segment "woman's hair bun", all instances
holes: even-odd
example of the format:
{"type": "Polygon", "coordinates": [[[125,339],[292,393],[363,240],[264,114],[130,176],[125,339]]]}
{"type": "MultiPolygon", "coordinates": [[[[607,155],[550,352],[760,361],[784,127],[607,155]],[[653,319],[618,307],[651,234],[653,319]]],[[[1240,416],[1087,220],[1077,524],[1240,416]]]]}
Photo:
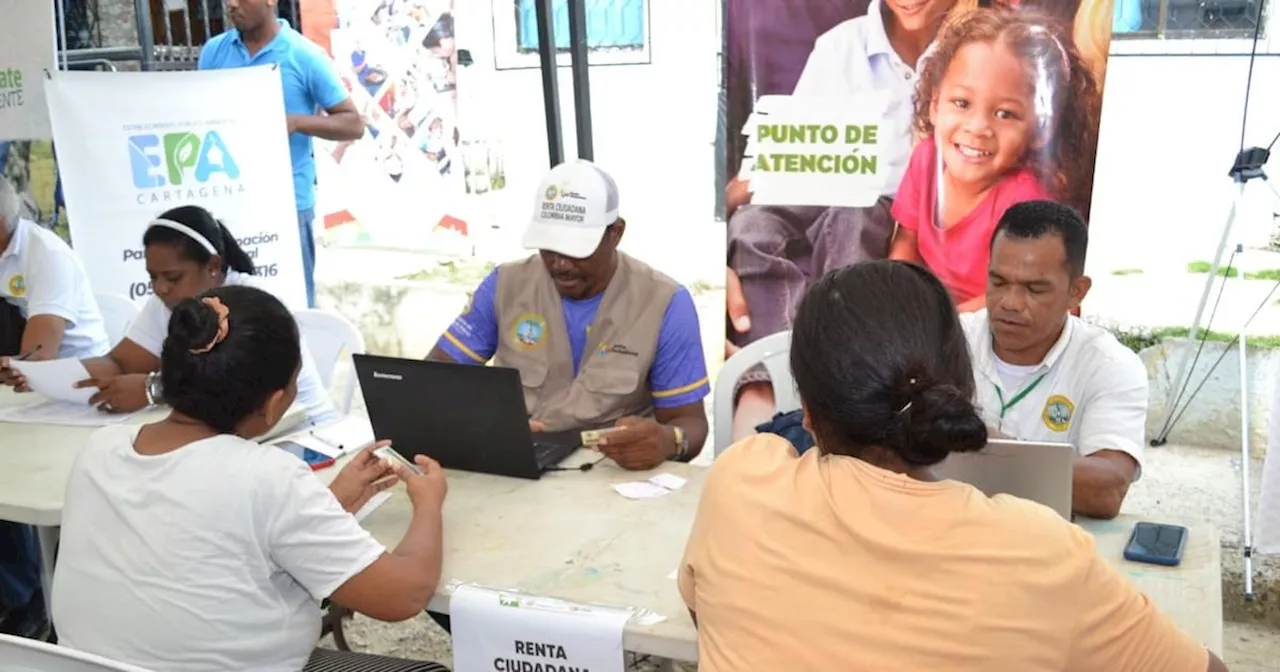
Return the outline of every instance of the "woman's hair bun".
{"type": "Polygon", "coordinates": [[[899,447],[901,457],[911,464],[926,466],[942,462],[951,452],[971,452],[983,449],[988,441],[988,432],[985,424],[968,396],[955,386],[943,384],[909,384],[910,405],[898,413],[901,443],[899,447]]]}
{"type": "Polygon", "coordinates": [[[185,299],[173,309],[169,324],[168,338],[175,341],[185,351],[202,347],[213,341],[219,330],[219,315],[211,306],[198,299],[185,299]]]}

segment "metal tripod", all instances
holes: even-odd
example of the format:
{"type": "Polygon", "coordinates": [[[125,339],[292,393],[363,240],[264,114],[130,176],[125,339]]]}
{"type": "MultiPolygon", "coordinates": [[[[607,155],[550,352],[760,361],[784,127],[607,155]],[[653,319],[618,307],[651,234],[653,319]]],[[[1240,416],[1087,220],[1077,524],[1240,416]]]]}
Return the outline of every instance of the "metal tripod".
{"type": "MultiPolygon", "coordinates": [[[[1215,254],[1213,258],[1188,336],[1193,341],[1200,337],[1201,325],[1208,299],[1218,275],[1222,257],[1234,232],[1237,215],[1245,198],[1247,185],[1252,181],[1260,179],[1280,199],[1280,194],[1269,181],[1264,168],[1270,156],[1269,148],[1252,147],[1242,150],[1237,156],[1229,174],[1236,187],[1236,192],[1215,254]]],[[[1251,315],[1241,324],[1238,334],[1238,349],[1241,409],[1241,486],[1244,520],[1243,543],[1245,598],[1250,601],[1254,598],[1252,561],[1253,545],[1251,500],[1249,406],[1248,402],[1247,329],[1252,319],[1251,315]]],[[[1180,411],[1178,405],[1191,373],[1187,368],[1193,358],[1184,358],[1180,363],[1170,394],[1160,432],[1151,442],[1152,447],[1164,445],[1180,411]]],[[[1237,242],[1235,248],[1237,254],[1243,253],[1243,244],[1237,242]]],[[[1243,281],[1243,272],[1237,276],[1243,281]]],[[[1189,398],[1182,408],[1191,402],[1189,398]]]]}

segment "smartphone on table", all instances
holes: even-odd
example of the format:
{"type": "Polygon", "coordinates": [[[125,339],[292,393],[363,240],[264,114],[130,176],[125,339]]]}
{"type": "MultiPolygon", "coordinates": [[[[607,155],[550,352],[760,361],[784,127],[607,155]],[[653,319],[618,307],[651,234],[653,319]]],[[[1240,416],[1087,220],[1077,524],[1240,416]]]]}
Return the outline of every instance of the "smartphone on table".
{"type": "Polygon", "coordinates": [[[307,463],[313,471],[322,469],[331,466],[335,463],[336,458],[291,441],[285,441],[274,444],[280,448],[292,454],[307,463]]]}
{"type": "Polygon", "coordinates": [[[1139,522],[1135,526],[1124,552],[1124,558],[1131,561],[1172,567],[1179,565],[1186,545],[1188,534],[1187,528],[1182,526],[1144,522],[1139,522]]]}

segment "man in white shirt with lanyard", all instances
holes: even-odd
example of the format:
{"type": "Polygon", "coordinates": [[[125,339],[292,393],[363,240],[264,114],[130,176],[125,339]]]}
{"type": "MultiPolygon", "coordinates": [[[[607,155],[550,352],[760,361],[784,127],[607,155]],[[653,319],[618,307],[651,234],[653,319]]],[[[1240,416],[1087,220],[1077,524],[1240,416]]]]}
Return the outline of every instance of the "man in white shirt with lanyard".
{"type": "MultiPolygon", "coordinates": [[[[84,268],[69,246],[53,232],[20,216],[21,206],[18,194],[9,181],[0,175],[0,301],[9,305],[0,307],[7,310],[0,322],[12,317],[18,324],[5,325],[0,331],[12,335],[0,341],[0,356],[21,356],[32,361],[72,357],[82,358],[103,355],[109,348],[105,325],[84,268]]],[[[4,382],[7,369],[0,369],[0,383],[4,382]]]]}
{"type": "Polygon", "coordinates": [[[1130,484],[1139,477],[1148,407],[1148,373],[1140,358],[1105,330],[1072,316],[1091,287],[1091,280],[1084,273],[1088,229],[1078,214],[1068,207],[1045,200],[1019,203],[1006,211],[993,234],[986,298],[988,308],[961,316],[971,352],[978,403],[993,435],[1029,441],[1071,443],[1078,454],[1073,473],[1073,511],[1079,515],[1107,519],[1117,517],[1130,484]]]}

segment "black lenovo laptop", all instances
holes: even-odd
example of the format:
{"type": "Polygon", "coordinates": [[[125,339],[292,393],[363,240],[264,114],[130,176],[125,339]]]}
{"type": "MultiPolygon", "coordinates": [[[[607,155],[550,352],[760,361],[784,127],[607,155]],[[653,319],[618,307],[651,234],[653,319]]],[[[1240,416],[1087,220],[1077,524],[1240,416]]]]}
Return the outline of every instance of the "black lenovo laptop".
{"type": "Polygon", "coordinates": [[[353,359],[374,434],[378,440],[390,440],[394,448],[408,459],[420,454],[433,458],[445,468],[538,480],[544,472],[552,469],[581,445],[581,431],[533,434],[530,429],[519,372],[511,368],[435,362],[356,354],[353,359]]]}

